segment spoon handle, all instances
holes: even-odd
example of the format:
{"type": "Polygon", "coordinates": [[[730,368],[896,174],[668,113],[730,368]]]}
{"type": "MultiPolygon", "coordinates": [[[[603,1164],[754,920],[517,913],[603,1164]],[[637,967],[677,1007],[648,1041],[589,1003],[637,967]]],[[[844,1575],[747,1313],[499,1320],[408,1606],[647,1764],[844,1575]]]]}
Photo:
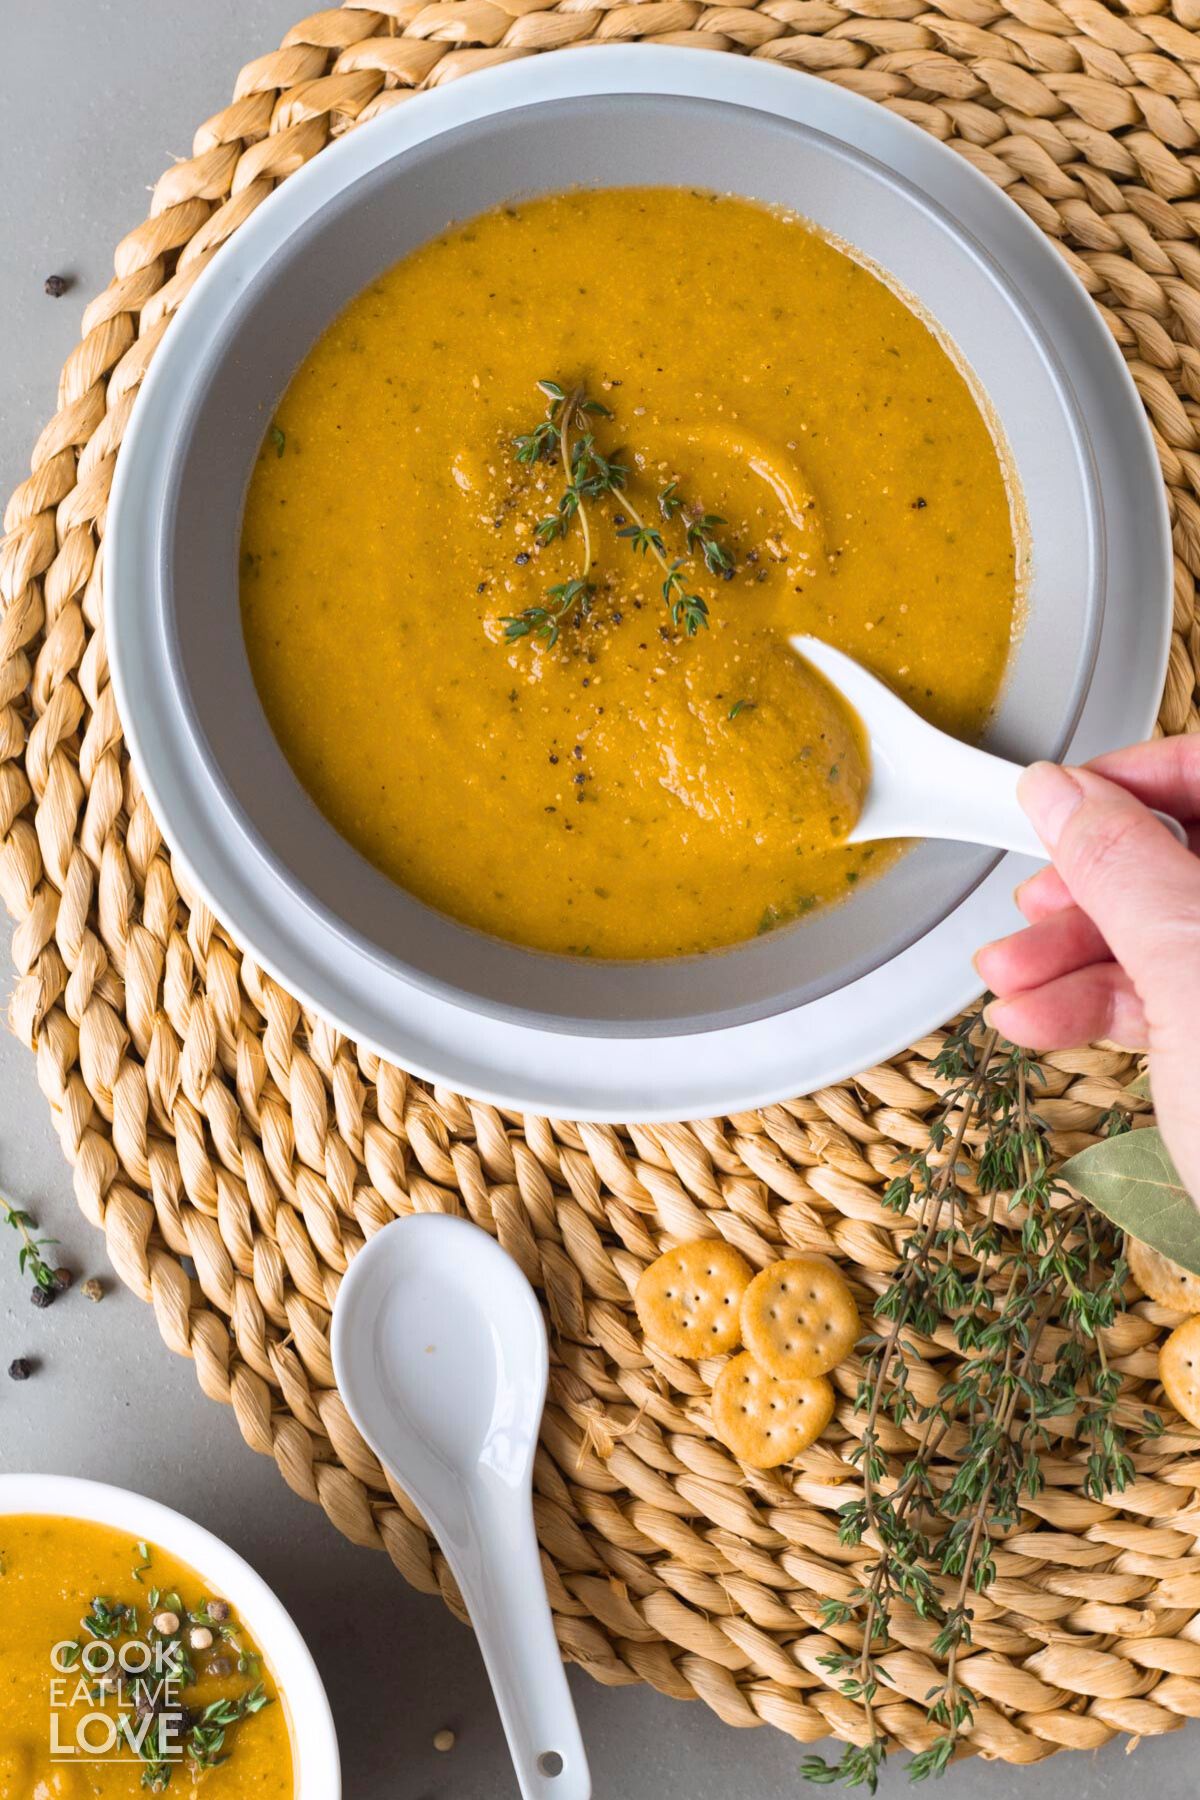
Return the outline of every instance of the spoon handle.
{"type": "MultiPolygon", "coordinates": [[[[924,724],[920,734],[911,734],[902,766],[883,772],[888,753],[875,746],[872,791],[851,841],[860,841],[885,835],[935,838],[987,845],[1046,861],[1048,853],[1018,801],[1017,788],[1024,766],[968,745],[924,724]]],[[[1178,820],[1153,808],[1154,815],[1185,848],[1188,834],[1178,820]]]]}
{"type": "Polygon", "coordinates": [[[444,1543],[477,1637],[497,1703],[523,1800],[591,1800],[590,1774],[548,1602],[528,1491],[490,1483],[475,1487],[469,1500],[476,1551],[464,1567],[444,1543]]]}

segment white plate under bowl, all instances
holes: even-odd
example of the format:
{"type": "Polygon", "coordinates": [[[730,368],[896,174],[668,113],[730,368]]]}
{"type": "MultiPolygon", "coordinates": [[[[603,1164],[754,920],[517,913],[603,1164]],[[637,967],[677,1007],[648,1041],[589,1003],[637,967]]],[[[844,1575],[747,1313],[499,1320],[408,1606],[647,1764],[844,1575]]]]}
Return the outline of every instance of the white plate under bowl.
{"type": "Polygon", "coordinates": [[[0,1519],[22,1513],[88,1521],[124,1532],[132,1545],[144,1541],[181,1560],[230,1603],[262,1653],[285,1700],[290,1723],[295,1782],[295,1800],[338,1800],[341,1793],[340,1763],[334,1723],[320,1675],[299,1630],[269,1586],[236,1552],[214,1535],[184,1515],[145,1496],[104,1483],[56,1474],[0,1473],[0,1519]]]}
{"type": "MultiPolygon", "coordinates": [[[[616,1120],[698,1117],[751,1107],[822,1086],[886,1058],[967,1004],[979,990],[970,955],[1016,922],[1010,891],[1032,864],[980,862],[906,949],[902,917],[886,960],[797,1005],[772,997],[770,963],[788,949],[782,932],[720,958],[695,958],[695,986],[724,981],[722,1028],[704,1028],[715,1010],[705,999],[675,1036],[649,1018],[632,1027],[641,989],[674,984],[668,1029],[687,1012],[687,982],[651,964],[640,984],[633,965],[579,964],[509,950],[428,913],[361,861],[343,884],[344,910],[320,903],[322,873],[297,870],[352,855],[290,778],[255,700],[236,619],[236,579],[203,582],[173,616],[171,561],[192,572],[214,536],[200,504],[210,485],[180,478],[180,444],[215,434],[238,407],[237,381],[257,378],[232,326],[319,217],[394,167],[413,167],[412,188],[429,212],[428,157],[482,122],[574,101],[583,115],[598,96],[659,96],[677,119],[680,101],[712,104],[828,147],[831,161],[876,170],[873,236],[896,246],[879,260],[917,294],[930,286],[886,200],[951,224],[962,281],[1008,295],[997,318],[1022,320],[1011,355],[1025,360],[1016,400],[988,331],[970,352],[995,397],[1008,435],[1031,446],[1017,457],[1031,513],[1043,512],[1063,459],[1038,444],[1065,429],[1080,496],[1034,532],[1033,605],[1009,699],[1034,697],[1034,730],[998,747],[1030,754],[1064,749],[1074,761],[1146,735],[1153,724],[1170,646],[1170,547],[1164,495],[1150,432],[1124,363],[1083,291],[1033,224],[976,170],[906,121],[835,86],[751,59],[639,46],[595,48],[519,62],[410,100],[324,152],[277,191],[231,239],[185,301],[151,367],[119,459],[105,546],[108,641],[119,708],[139,776],[166,837],[211,907],[246,948],[295,995],[401,1066],[469,1094],[540,1114],[616,1120]],[[515,988],[463,1005],[466,982],[401,963],[404,932],[372,937],[348,922],[368,891],[468,964],[517,970],[515,988]],[[1046,590],[1085,580],[1095,588],[1085,644],[1063,628],[1046,590]],[[285,830],[264,813],[257,771],[270,767],[293,818],[285,830]],[[188,657],[203,663],[208,630],[225,634],[207,662],[222,675],[188,691],[188,657]],[[1037,693],[1067,721],[1052,744],[1036,741],[1037,693]],[[730,969],[767,984],[741,1014],[730,969]],[[562,1001],[573,985],[592,983],[590,1007],[562,1001]],[[522,956],[544,995],[528,1005],[522,956]],[[236,736],[251,720],[258,737],[247,755],[236,736]]],[[[213,501],[227,560],[236,552],[228,498],[213,501]]],[[[925,846],[900,863],[895,892],[919,870],[936,860],[925,846]]],[[[982,337],[958,291],[959,340],[982,337]]],[[[836,233],[814,184],[809,212],[836,233]]],[[[851,904],[823,916],[850,930],[851,904]]],[[[222,464],[209,454],[215,495],[222,464]]]]}

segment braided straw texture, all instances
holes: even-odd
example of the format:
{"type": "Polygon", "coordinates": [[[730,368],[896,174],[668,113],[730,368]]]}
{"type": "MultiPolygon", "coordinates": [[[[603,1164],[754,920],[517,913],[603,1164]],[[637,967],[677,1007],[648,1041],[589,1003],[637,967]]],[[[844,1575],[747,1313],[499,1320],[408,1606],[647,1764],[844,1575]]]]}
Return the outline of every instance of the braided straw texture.
{"type": "MultiPolygon", "coordinates": [[[[148,217],[116,247],[113,281],[88,307],[28,477],[10,499],[0,560],[0,888],[15,920],[13,1026],[33,1051],[84,1213],[105,1235],[111,1260],[212,1399],[231,1405],[244,1439],[354,1542],[384,1549],[409,1581],[463,1613],[448,1568],[409,1501],[394,1491],[351,1425],[333,1383],[327,1325],[339,1278],[362,1241],[398,1213],[459,1210],[494,1232],[546,1294],[555,1364],[535,1482],[545,1572],[563,1652],[607,1684],[643,1681],[680,1698],[700,1697],[732,1726],[773,1725],[801,1740],[865,1738],[863,1711],[828,1683],[819,1602],[853,1589],[856,1552],[838,1545],[835,1508],[854,1494],[854,1361],[839,1371],[839,1411],[828,1435],[785,1474],[745,1474],[704,1430],[704,1387],[691,1366],[646,1354],[629,1302],[640,1269],[667,1243],[720,1232],[760,1266],[788,1247],[838,1255],[867,1310],[894,1268],[897,1219],[879,1204],[897,1152],[919,1145],[937,1096],[936,1037],[836,1088],[742,1117],[624,1129],[509,1115],[426,1085],[361,1050],[303,1009],[239,951],[175,869],[129,766],[107,671],[99,553],[114,462],[145,367],[199,270],[273,188],[339,134],[426,87],[504,60],[593,40],[670,42],[769,58],[847,85],[914,120],[987,172],[1050,236],[1091,293],[1128,360],[1156,433],[1175,528],[1175,619],[1162,729],[1196,729],[1200,509],[1200,1],[999,0],[642,0],[390,0],[369,10],[353,1],[305,20],[239,74],[232,103],[197,130],[193,155],[161,176],[148,217]]],[[[1200,1710],[1200,1436],[1173,1419],[1164,1438],[1136,1446],[1137,1482],[1107,1504],[1084,1498],[1069,1434],[977,1606],[973,1648],[960,1671],[978,1698],[971,1748],[1015,1763],[1175,1728],[1200,1710]]],[[[1133,1069],[1124,1053],[1103,1049],[1051,1057],[1044,1111],[1063,1155],[1085,1145],[1133,1069]]],[[[933,1737],[922,1701],[936,1681],[929,1626],[899,1618],[876,1710],[896,1742],[917,1749],[933,1737]]],[[[1143,1300],[1117,1319],[1106,1352],[1128,1381],[1127,1417],[1156,1399],[1156,1344],[1173,1316],[1143,1300]]],[[[927,1342],[911,1380],[930,1396],[950,1365],[953,1345],[927,1342]]]]}

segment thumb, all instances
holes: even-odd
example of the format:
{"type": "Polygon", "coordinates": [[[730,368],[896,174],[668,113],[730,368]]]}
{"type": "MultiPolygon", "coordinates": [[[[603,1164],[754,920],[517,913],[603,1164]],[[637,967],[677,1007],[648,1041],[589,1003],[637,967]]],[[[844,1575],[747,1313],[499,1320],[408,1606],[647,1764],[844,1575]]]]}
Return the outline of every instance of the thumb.
{"type": "Polygon", "coordinates": [[[1074,902],[1090,917],[1139,992],[1151,1022],[1168,1034],[1180,1019],[1191,1029],[1200,1006],[1200,861],[1175,840],[1151,812],[1123,788],[1086,769],[1068,769],[1037,762],[1022,776],[1018,788],[1019,800],[1041,838],[1074,902]]]}

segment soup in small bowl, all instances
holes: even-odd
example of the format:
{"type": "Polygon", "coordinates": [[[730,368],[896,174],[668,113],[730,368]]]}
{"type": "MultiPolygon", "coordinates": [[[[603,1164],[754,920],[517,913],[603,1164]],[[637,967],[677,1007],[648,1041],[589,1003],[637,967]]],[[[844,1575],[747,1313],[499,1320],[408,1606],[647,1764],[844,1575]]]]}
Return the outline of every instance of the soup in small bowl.
{"type": "Polygon", "coordinates": [[[0,1800],[118,1800],[179,1790],[225,1800],[335,1800],[340,1789],[335,1733],[320,1679],[299,1634],[269,1589],[231,1550],[183,1517],[129,1492],[61,1477],[4,1476],[0,1486],[0,1800]]]}

